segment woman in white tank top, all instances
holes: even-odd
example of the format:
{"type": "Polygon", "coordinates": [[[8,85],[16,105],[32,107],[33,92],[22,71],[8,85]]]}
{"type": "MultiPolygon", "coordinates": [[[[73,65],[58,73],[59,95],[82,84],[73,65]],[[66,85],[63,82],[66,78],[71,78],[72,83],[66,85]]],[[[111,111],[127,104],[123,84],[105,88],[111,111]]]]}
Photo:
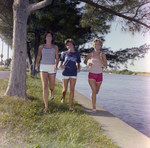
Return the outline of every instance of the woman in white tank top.
{"type": "Polygon", "coordinates": [[[90,86],[92,90],[92,94],[90,94],[90,95],[92,102],[92,109],[93,107],[92,112],[95,113],[96,113],[96,96],[98,93],[103,80],[102,69],[102,65],[106,67],[107,67],[107,60],[105,54],[100,52],[100,48],[102,47],[102,42],[101,40],[96,38],[93,42],[94,52],[88,54],[88,55],[84,61],[85,64],[91,67],[90,68],[90,69],[88,77],[88,81],[90,86]],[[91,61],[88,63],[89,58],[91,61]]]}
{"type": "Polygon", "coordinates": [[[41,79],[43,87],[43,97],[45,105],[44,113],[45,112],[46,112],[48,108],[48,85],[49,83],[50,91],[50,98],[51,100],[54,99],[53,91],[54,89],[56,73],[59,60],[58,50],[58,46],[53,44],[54,40],[54,37],[52,32],[46,32],[43,38],[45,44],[39,46],[39,49],[36,64],[36,70],[39,71],[38,66],[39,61],[40,61],[42,55],[42,59],[40,65],[40,71],[41,79]]]}

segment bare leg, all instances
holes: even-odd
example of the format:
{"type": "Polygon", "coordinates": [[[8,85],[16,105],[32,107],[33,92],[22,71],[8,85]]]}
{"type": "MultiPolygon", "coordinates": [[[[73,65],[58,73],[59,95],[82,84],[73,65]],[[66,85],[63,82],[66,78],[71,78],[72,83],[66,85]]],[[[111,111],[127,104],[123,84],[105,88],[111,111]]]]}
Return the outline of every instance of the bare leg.
{"type": "Polygon", "coordinates": [[[88,81],[90,86],[92,90],[92,95],[91,96],[93,109],[96,109],[96,99],[97,89],[95,80],[93,80],[89,79],[88,81]]]}
{"type": "Polygon", "coordinates": [[[53,99],[53,92],[55,84],[55,80],[56,74],[49,74],[49,79],[50,93],[51,99],[53,99]]]}
{"type": "Polygon", "coordinates": [[[96,85],[97,91],[96,93],[97,95],[100,89],[100,87],[102,83],[96,83],[96,85]]]}
{"type": "Polygon", "coordinates": [[[70,89],[69,102],[69,109],[73,108],[72,107],[72,104],[74,96],[75,85],[76,83],[76,79],[72,78],[70,78],[70,89]]]}
{"type": "Polygon", "coordinates": [[[42,72],[40,73],[42,82],[43,90],[43,97],[45,105],[45,109],[48,109],[48,73],[44,72],[42,72]]]}
{"type": "Polygon", "coordinates": [[[63,86],[62,95],[63,95],[62,104],[65,100],[65,96],[67,91],[69,79],[63,79],[63,86]]]}

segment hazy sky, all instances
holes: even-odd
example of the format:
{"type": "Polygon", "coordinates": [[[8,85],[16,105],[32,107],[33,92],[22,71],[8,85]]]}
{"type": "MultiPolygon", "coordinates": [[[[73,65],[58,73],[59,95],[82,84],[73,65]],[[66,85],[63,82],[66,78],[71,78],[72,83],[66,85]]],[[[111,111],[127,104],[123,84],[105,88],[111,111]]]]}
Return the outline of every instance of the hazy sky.
{"type": "MultiPolygon", "coordinates": [[[[115,23],[114,22],[111,29],[111,33],[107,34],[105,39],[107,40],[104,42],[104,46],[109,47],[114,51],[121,49],[129,48],[134,47],[138,47],[145,44],[145,43],[149,45],[150,45],[150,32],[144,35],[143,37],[143,35],[139,33],[135,33],[134,37],[131,33],[127,32],[126,33],[122,31],[121,32],[121,27],[115,23]]],[[[140,59],[140,60],[134,62],[134,66],[130,66],[130,64],[128,64],[128,69],[133,71],[146,72],[150,72],[150,50],[146,55],[144,59],[140,59]]],[[[123,66],[122,68],[124,68],[123,66]]]]}

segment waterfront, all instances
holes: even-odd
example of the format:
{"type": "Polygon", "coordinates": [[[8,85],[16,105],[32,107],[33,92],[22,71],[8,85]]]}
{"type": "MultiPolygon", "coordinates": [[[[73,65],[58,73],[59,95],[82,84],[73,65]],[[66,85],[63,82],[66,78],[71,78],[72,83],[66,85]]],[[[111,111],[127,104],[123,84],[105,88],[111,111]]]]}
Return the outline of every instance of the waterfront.
{"type": "MultiPolygon", "coordinates": [[[[112,74],[108,74],[104,73],[104,80],[99,93],[97,97],[97,104],[105,109],[114,115],[133,127],[142,133],[149,137],[150,137],[150,125],[149,127],[150,119],[150,77],[148,76],[125,75],[112,74]]],[[[90,99],[90,98],[89,94],[92,93],[87,80],[88,74],[88,72],[79,72],[78,77],[75,89],[79,92],[85,96],[90,99]]],[[[61,80],[61,70],[59,70],[57,74],[57,78],[61,80]]]]}

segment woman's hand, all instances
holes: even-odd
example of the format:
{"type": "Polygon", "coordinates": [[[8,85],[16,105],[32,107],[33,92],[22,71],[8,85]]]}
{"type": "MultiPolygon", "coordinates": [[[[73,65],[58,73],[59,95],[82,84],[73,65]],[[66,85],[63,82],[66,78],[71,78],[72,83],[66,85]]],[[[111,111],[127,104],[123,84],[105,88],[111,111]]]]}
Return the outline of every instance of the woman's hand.
{"type": "Polygon", "coordinates": [[[80,68],[78,68],[77,70],[78,74],[80,72],[80,68]]]}
{"type": "Polygon", "coordinates": [[[35,70],[38,71],[39,71],[39,69],[37,65],[36,64],[35,70]]]}
{"type": "Polygon", "coordinates": [[[94,64],[90,63],[87,63],[87,66],[92,66],[94,64]]]}
{"type": "Polygon", "coordinates": [[[65,65],[61,65],[60,68],[61,69],[65,69],[66,68],[65,65]]]}
{"type": "Polygon", "coordinates": [[[57,68],[56,64],[53,68],[54,72],[58,71],[57,70],[57,68]]]}

